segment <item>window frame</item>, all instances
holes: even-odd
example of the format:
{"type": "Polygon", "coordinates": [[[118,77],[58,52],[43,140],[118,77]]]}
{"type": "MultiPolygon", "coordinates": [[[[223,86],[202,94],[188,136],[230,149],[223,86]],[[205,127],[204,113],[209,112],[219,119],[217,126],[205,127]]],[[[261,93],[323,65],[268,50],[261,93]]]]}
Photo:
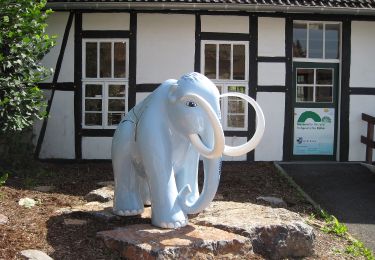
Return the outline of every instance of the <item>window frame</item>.
{"type": "MultiPolygon", "coordinates": [[[[231,74],[230,79],[218,79],[219,75],[219,47],[216,48],[216,79],[209,79],[216,85],[222,87],[221,94],[228,93],[228,88],[232,86],[237,87],[245,87],[245,94],[248,95],[249,89],[249,41],[238,41],[216,40],[201,40],[201,73],[205,75],[205,45],[210,44],[215,44],[217,47],[221,44],[231,44],[231,74]],[[245,74],[244,80],[233,80],[233,45],[245,45],[245,74]]],[[[244,127],[228,127],[228,120],[227,116],[234,113],[229,113],[228,106],[228,97],[220,99],[221,113],[221,121],[224,131],[248,131],[248,103],[244,100],[241,102],[245,102],[244,127]]]]}
{"type": "MultiPolygon", "coordinates": [[[[125,85],[125,94],[124,98],[125,106],[123,113],[126,115],[128,111],[128,103],[129,81],[129,38],[86,38],[82,40],[82,95],[81,99],[82,107],[82,119],[81,124],[83,129],[116,129],[118,125],[108,125],[108,114],[113,111],[108,110],[109,99],[121,99],[120,97],[114,98],[109,97],[109,85],[125,85]],[[86,111],[85,109],[85,100],[90,98],[85,97],[86,89],[86,85],[90,84],[95,84],[102,85],[102,94],[101,98],[102,102],[102,125],[86,125],[85,122],[86,111]],[[119,78],[114,77],[114,42],[125,42],[126,46],[125,51],[126,51],[125,62],[125,77],[119,78]],[[100,42],[111,42],[111,77],[100,77],[100,42]],[[97,43],[97,77],[86,77],[86,42],[92,42],[97,43]]],[[[87,111],[89,113],[91,111],[87,111]]]]}
{"type": "Polygon", "coordinates": [[[294,102],[298,103],[299,104],[309,103],[320,104],[333,104],[334,102],[334,97],[333,93],[335,92],[334,85],[334,69],[332,68],[327,68],[311,67],[307,67],[305,68],[296,68],[295,83],[296,81],[295,94],[295,98],[294,102]],[[332,101],[327,102],[327,101],[322,102],[316,101],[316,95],[317,89],[318,87],[329,88],[331,88],[331,91],[332,101]],[[302,69],[300,70],[313,70],[313,83],[311,84],[299,84],[298,81],[298,70],[302,69]],[[332,74],[332,83],[330,84],[317,84],[317,70],[322,70],[320,69],[329,70],[330,70],[332,74]],[[313,100],[311,101],[298,101],[298,87],[311,87],[313,90],[313,100]]]}
{"type": "MultiPolygon", "coordinates": [[[[309,62],[330,63],[339,63],[341,59],[342,55],[342,22],[330,21],[318,21],[294,20],[293,23],[293,30],[295,24],[303,24],[307,25],[306,46],[306,58],[302,57],[294,57],[293,55],[293,61],[300,62],[309,62]],[[309,54],[309,28],[310,24],[322,24],[323,26],[323,40],[322,44],[323,58],[310,58],[308,54],[309,54]],[[339,47],[338,45],[339,58],[337,59],[325,59],[326,43],[325,39],[326,35],[326,26],[327,24],[332,25],[339,25],[339,47]]],[[[293,44],[292,47],[293,49],[293,44]]]]}

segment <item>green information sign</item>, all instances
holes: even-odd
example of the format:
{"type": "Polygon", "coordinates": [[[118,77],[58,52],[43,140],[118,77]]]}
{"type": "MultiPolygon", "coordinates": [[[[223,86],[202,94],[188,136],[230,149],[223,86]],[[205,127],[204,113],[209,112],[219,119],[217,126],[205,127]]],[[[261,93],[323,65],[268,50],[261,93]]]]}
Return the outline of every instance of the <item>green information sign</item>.
{"type": "Polygon", "coordinates": [[[294,129],[293,152],[294,155],[333,155],[334,151],[334,132],[335,108],[295,108],[294,112],[294,129]]]}

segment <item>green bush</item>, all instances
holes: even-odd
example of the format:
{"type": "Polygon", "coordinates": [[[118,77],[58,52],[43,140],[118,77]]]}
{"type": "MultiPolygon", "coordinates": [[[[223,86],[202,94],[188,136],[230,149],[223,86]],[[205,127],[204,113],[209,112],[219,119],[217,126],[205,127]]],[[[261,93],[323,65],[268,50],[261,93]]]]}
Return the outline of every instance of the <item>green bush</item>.
{"type": "Polygon", "coordinates": [[[39,0],[35,1],[25,0],[2,0],[0,6],[0,111],[0,135],[11,134],[30,126],[36,118],[41,119],[45,114],[45,103],[42,90],[37,87],[37,83],[41,82],[53,71],[44,67],[39,63],[44,56],[54,45],[54,39],[45,34],[46,20],[51,11],[49,10],[43,11],[47,0],[39,0]]]}

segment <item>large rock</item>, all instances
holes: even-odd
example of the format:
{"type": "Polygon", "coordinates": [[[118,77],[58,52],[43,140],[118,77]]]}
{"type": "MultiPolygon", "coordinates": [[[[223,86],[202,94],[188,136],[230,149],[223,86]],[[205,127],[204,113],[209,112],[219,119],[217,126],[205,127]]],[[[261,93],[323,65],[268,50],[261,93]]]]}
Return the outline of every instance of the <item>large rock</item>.
{"type": "Polygon", "coordinates": [[[274,208],[248,203],[224,202],[212,202],[210,207],[191,221],[197,224],[211,226],[248,237],[252,241],[253,251],[267,258],[274,259],[301,257],[309,256],[313,254],[313,245],[315,238],[313,228],[303,222],[303,219],[297,214],[282,208],[274,208]]]}
{"type": "Polygon", "coordinates": [[[34,260],[52,260],[54,259],[48,256],[48,255],[41,251],[33,249],[28,249],[30,250],[24,250],[20,252],[21,258],[21,259],[34,260]]]}
{"type": "Polygon", "coordinates": [[[211,227],[191,225],[175,230],[157,228],[148,224],[139,224],[113,230],[98,232],[97,236],[102,239],[107,247],[119,251],[122,257],[129,259],[212,259],[216,257],[225,256],[226,259],[249,259],[252,254],[250,240],[242,236],[211,227]]]}
{"type": "Polygon", "coordinates": [[[85,195],[84,199],[88,201],[92,201],[107,202],[113,200],[114,196],[114,192],[113,187],[109,186],[105,186],[105,187],[100,188],[92,191],[85,195]]]}

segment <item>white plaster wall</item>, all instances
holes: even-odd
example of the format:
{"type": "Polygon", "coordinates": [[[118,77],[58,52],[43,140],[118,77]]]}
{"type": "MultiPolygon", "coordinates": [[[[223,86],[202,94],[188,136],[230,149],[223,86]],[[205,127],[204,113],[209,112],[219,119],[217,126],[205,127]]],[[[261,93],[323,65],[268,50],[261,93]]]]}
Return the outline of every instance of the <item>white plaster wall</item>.
{"type": "Polygon", "coordinates": [[[195,38],[195,15],[165,14],[138,14],[137,37],[137,84],[144,83],[159,83],[171,78],[178,79],[181,75],[194,70],[195,38]]]}
{"type": "Polygon", "coordinates": [[[283,139],[284,133],[285,99],[285,94],[273,92],[269,93],[263,92],[257,92],[257,101],[261,107],[264,113],[266,125],[265,126],[265,131],[262,139],[260,143],[255,150],[255,161],[281,161],[283,156],[283,139]]]}
{"type": "Polygon", "coordinates": [[[111,153],[112,137],[83,137],[82,140],[82,158],[85,159],[111,159],[111,153]]]}
{"type": "Polygon", "coordinates": [[[146,98],[150,93],[151,95],[151,92],[139,92],[137,93],[136,94],[136,104],[140,103],[140,102],[146,98]]]}
{"type": "MultiPolygon", "coordinates": [[[[361,135],[367,136],[367,123],[361,119],[363,112],[375,117],[375,96],[371,95],[350,95],[350,103],[349,126],[349,161],[365,161],[366,157],[366,145],[361,143],[360,140],[361,135]]],[[[372,160],[375,161],[375,154],[374,152],[372,160]]]]}
{"type": "Polygon", "coordinates": [[[280,18],[260,17],[258,20],[258,56],[285,56],[285,18],[280,18]]]}
{"type": "MultiPolygon", "coordinates": [[[[73,17],[72,25],[69,34],[69,36],[65,50],[60,71],[59,77],[58,78],[58,82],[74,82],[74,35],[75,31],[74,24],[74,19],[73,17]]],[[[63,35],[62,35],[58,37],[63,37],[63,35]]]]}
{"type": "Polygon", "coordinates": [[[232,33],[249,33],[249,18],[246,16],[222,16],[205,15],[201,16],[201,31],[204,32],[211,32],[232,33]]]}
{"type": "MultiPolygon", "coordinates": [[[[243,144],[247,142],[247,138],[245,137],[241,137],[233,136],[227,137],[226,135],[225,140],[225,144],[231,146],[237,146],[243,144]]],[[[246,161],[247,159],[247,154],[244,155],[236,157],[230,156],[226,156],[224,155],[222,159],[224,161],[246,161]]]]}
{"type": "Polygon", "coordinates": [[[285,86],[285,75],[286,71],[285,67],[285,63],[275,63],[259,62],[258,65],[258,85],[263,86],[267,86],[278,85],[285,86]]]}
{"type": "MultiPolygon", "coordinates": [[[[64,33],[66,26],[68,20],[69,14],[68,12],[55,12],[48,17],[47,22],[48,26],[46,29],[46,33],[50,35],[57,35],[56,43],[55,47],[52,48],[49,53],[45,55],[41,62],[45,67],[55,69],[56,64],[61,47],[61,45],[64,33]]],[[[53,77],[53,73],[49,78],[44,81],[46,82],[52,82],[53,77]]],[[[71,47],[72,48],[73,44],[71,47]]]]}
{"type": "Polygon", "coordinates": [[[55,93],[51,108],[43,143],[40,152],[40,158],[52,158],[75,159],[75,141],[74,118],[74,93],[69,91],[55,91],[55,93]]]}
{"type": "Polygon", "coordinates": [[[83,30],[129,30],[130,26],[130,14],[128,13],[86,13],[82,14],[82,26],[83,30]]]}
{"type": "Polygon", "coordinates": [[[374,49],[375,43],[375,22],[355,21],[352,22],[351,37],[351,56],[350,87],[371,87],[375,86],[375,53],[374,49]]]}

